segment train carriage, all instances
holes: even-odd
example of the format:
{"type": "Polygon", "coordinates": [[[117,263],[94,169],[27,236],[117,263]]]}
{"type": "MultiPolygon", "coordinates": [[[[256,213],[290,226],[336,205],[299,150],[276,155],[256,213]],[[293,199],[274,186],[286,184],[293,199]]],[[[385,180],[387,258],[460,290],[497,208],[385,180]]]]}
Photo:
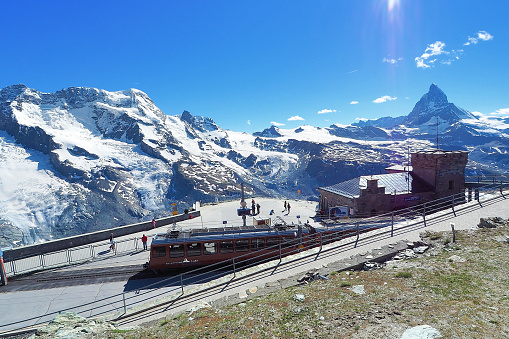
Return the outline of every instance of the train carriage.
{"type": "Polygon", "coordinates": [[[288,255],[326,243],[332,242],[359,232],[363,232],[373,229],[369,226],[364,226],[360,229],[349,226],[344,226],[332,229],[316,229],[307,224],[302,225],[295,225],[295,229],[279,229],[275,228],[257,229],[233,229],[229,231],[211,232],[207,230],[173,231],[167,234],[158,234],[151,242],[149,269],[156,270],[164,270],[177,268],[205,266],[229,261],[237,257],[238,261],[251,260],[261,261],[265,259],[288,255]]]}

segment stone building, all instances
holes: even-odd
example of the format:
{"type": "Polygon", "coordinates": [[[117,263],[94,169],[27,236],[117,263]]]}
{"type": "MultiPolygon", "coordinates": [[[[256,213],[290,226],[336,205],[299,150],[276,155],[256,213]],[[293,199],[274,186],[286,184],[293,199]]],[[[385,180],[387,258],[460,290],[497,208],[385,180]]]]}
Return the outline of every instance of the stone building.
{"type": "Polygon", "coordinates": [[[435,150],[437,151],[417,152],[411,154],[411,166],[404,166],[398,165],[387,168],[387,174],[362,176],[327,187],[317,188],[320,193],[319,209],[324,215],[336,216],[339,206],[348,206],[350,216],[358,217],[371,216],[409,207],[462,192],[465,188],[465,169],[468,158],[468,152],[462,151],[449,151],[435,150]]]}

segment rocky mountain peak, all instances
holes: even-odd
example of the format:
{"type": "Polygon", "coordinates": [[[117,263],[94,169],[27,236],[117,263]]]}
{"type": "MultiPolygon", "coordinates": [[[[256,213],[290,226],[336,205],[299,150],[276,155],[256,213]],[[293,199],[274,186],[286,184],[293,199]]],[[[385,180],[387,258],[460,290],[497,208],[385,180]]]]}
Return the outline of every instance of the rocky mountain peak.
{"type": "Polygon", "coordinates": [[[270,137],[274,138],[283,136],[279,133],[279,128],[273,125],[269,128],[265,129],[261,132],[256,132],[252,134],[255,136],[266,137],[270,137]]]}
{"type": "Polygon", "coordinates": [[[219,130],[219,128],[214,121],[210,118],[199,116],[193,116],[190,112],[186,111],[185,111],[181,114],[180,119],[183,121],[188,123],[194,128],[202,132],[219,130]]]}
{"type": "Polygon", "coordinates": [[[423,96],[423,98],[427,97],[426,98],[429,102],[433,102],[437,106],[448,104],[448,100],[446,95],[445,94],[437,85],[433,83],[430,87],[428,93],[423,96]]]}
{"type": "Polygon", "coordinates": [[[406,126],[414,127],[427,124],[432,120],[435,124],[437,118],[450,124],[453,124],[465,118],[476,119],[471,113],[458,107],[452,103],[449,103],[446,95],[434,82],[430,87],[428,93],[424,94],[414,107],[412,111],[403,122],[406,126]]]}

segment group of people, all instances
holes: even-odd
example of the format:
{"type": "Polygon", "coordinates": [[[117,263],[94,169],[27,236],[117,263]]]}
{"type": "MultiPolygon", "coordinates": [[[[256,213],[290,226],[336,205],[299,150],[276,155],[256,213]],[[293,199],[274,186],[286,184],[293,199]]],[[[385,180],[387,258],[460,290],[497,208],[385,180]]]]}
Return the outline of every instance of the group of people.
{"type": "Polygon", "coordinates": [[[290,212],[291,207],[289,201],[287,204],[287,201],[284,201],[284,208],[283,212],[286,212],[286,210],[288,215],[290,212]]]}
{"type": "MultiPolygon", "coordinates": [[[[260,214],[260,206],[257,202],[256,204],[254,199],[252,199],[251,204],[251,215],[256,215],[260,214]]],[[[285,200],[284,203],[284,210],[281,212],[287,212],[287,216],[290,213],[291,207],[290,203],[285,200]]],[[[273,215],[275,214],[274,209],[272,209],[269,214],[269,215],[273,215]]]]}
{"type": "Polygon", "coordinates": [[[255,204],[255,200],[253,198],[252,200],[252,209],[251,207],[252,213],[250,214],[255,215],[261,214],[260,213],[260,207],[262,207],[258,204],[255,204]]]}

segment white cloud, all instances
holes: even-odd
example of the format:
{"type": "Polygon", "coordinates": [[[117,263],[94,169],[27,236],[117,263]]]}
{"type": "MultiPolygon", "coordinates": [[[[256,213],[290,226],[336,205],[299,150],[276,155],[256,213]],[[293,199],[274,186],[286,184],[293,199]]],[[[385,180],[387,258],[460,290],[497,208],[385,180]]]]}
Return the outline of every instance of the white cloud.
{"type": "Polygon", "coordinates": [[[293,116],[287,119],[289,121],[298,121],[296,120],[304,121],[305,119],[297,115],[298,116],[293,116]]]}
{"type": "Polygon", "coordinates": [[[336,110],[327,109],[323,109],[319,111],[318,110],[317,114],[324,114],[329,113],[336,112],[336,110]]]}
{"type": "Polygon", "coordinates": [[[437,61],[437,57],[431,60],[427,60],[433,56],[438,56],[444,54],[451,54],[445,50],[445,43],[440,41],[436,41],[436,42],[428,45],[424,53],[419,57],[415,57],[415,61],[418,68],[428,68],[432,67],[434,62],[437,61]]]}
{"type": "Polygon", "coordinates": [[[504,108],[502,109],[498,109],[497,111],[490,113],[490,115],[497,116],[503,116],[503,118],[505,118],[509,117],[509,108],[504,108]]]}
{"type": "Polygon", "coordinates": [[[403,60],[403,58],[401,57],[397,59],[391,58],[385,58],[384,57],[383,62],[391,64],[397,64],[398,62],[403,60]]]}
{"type": "Polygon", "coordinates": [[[349,72],[346,73],[349,74],[354,73],[358,71],[359,70],[353,70],[349,72]]]}
{"type": "Polygon", "coordinates": [[[485,31],[478,31],[476,37],[468,37],[468,41],[463,45],[469,46],[468,45],[474,44],[474,45],[478,43],[480,39],[481,40],[484,41],[488,41],[493,39],[493,36],[487,32],[485,31]]]}
{"type": "Polygon", "coordinates": [[[284,123],[280,123],[273,121],[269,122],[272,124],[270,125],[277,126],[282,126],[286,125],[284,123]]]}
{"type": "Polygon", "coordinates": [[[251,121],[249,119],[247,122],[248,125],[251,125],[251,121]]]}
{"type": "Polygon", "coordinates": [[[359,104],[359,102],[357,101],[351,101],[350,104],[352,105],[359,104]]]}
{"type": "Polygon", "coordinates": [[[367,121],[371,119],[363,118],[355,118],[355,120],[360,121],[367,121]]]}
{"type": "Polygon", "coordinates": [[[373,99],[373,103],[382,103],[388,101],[396,100],[397,98],[398,97],[393,97],[386,95],[387,96],[383,96],[374,100],[373,99]]]}

